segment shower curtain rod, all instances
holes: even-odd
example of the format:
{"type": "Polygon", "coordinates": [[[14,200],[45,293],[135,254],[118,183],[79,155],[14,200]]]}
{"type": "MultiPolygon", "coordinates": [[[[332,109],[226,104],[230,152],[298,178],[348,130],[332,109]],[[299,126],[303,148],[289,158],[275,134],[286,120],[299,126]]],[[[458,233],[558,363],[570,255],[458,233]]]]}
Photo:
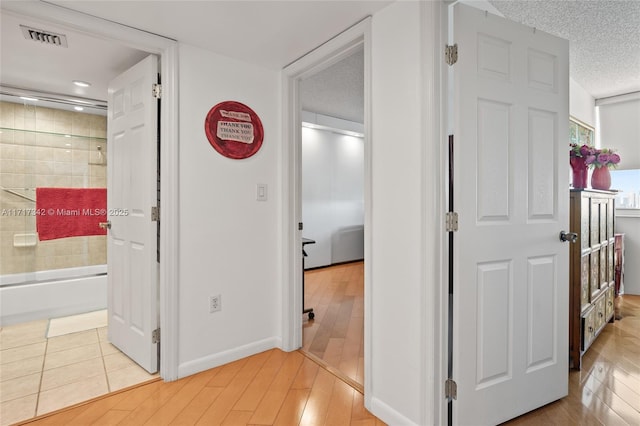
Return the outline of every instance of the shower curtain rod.
{"type": "Polygon", "coordinates": [[[107,110],[107,105],[106,101],[62,94],[45,92],[17,87],[11,86],[0,85],[0,94],[3,95],[15,97],[29,97],[36,98],[43,101],[58,103],[67,105],[78,106],[103,110],[107,110]]]}

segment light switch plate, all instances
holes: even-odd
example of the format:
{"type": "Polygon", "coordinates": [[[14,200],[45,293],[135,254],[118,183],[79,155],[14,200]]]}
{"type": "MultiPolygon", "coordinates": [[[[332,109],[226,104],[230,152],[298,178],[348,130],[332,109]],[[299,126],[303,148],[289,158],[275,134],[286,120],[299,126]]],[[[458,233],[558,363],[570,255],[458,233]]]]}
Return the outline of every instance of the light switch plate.
{"type": "Polygon", "coordinates": [[[268,189],[267,184],[257,184],[256,189],[256,197],[257,201],[267,201],[268,197],[267,190],[268,189]]]}

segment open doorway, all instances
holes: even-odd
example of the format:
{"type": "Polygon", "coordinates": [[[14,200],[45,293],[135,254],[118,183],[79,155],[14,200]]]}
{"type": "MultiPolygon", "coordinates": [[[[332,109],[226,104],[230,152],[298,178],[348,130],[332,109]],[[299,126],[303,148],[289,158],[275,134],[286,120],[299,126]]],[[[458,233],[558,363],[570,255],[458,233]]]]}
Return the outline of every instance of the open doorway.
{"type": "MultiPolygon", "coordinates": [[[[285,104],[285,136],[287,140],[283,161],[286,166],[283,178],[289,184],[284,192],[283,201],[284,222],[283,237],[283,269],[287,283],[284,296],[287,301],[283,313],[283,349],[288,350],[303,348],[303,323],[310,328],[308,314],[302,311],[313,308],[316,315],[313,322],[329,310],[322,307],[306,306],[303,297],[303,247],[310,249],[317,244],[303,244],[307,238],[313,240],[317,231],[319,240],[326,243],[325,250],[332,252],[331,233],[356,241],[366,257],[371,253],[371,150],[367,138],[369,133],[371,109],[370,70],[371,64],[370,45],[371,19],[365,19],[283,69],[285,104]],[[358,201],[360,219],[321,234],[318,228],[309,230],[303,222],[303,208],[304,198],[302,190],[304,169],[302,133],[311,130],[327,131],[324,137],[330,139],[351,138],[353,152],[361,151],[357,156],[362,165],[359,173],[364,190],[358,201]],[[305,88],[305,81],[314,82],[314,77],[336,65],[340,67],[350,63],[359,63],[352,71],[358,75],[360,89],[362,94],[356,102],[362,112],[357,117],[336,118],[337,108],[309,112],[304,110],[302,92],[305,88]],[[352,238],[359,233],[364,233],[364,238],[352,238]],[[343,126],[349,122],[357,128],[343,126]]],[[[330,366],[318,356],[309,356],[365,395],[369,382],[365,380],[370,370],[370,328],[371,296],[370,292],[371,262],[360,262],[360,277],[362,300],[360,304],[360,320],[363,325],[357,327],[362,336],[358,338],[357,360],[353,377],[361,377],[361,382],[351,379],[336,366],[330,366]],[[358,374],[358,361],[361,370],[358,374]]],[[[327,170],[318,169],[319,184],[326,185],[322,178],[327,170]]],[[[333,99],[343,99],[344,87],[333,99]]],[[[332,254],[325,256],[328,265],[332,262],[332,254]]],[[[320,109],[315,105],[306,104],[306,108],[320,109]]],[[[353,257],[336,262],[357,260],[353,257]]],[[[348,149],[346,144],[338,145],[342,149],[348,149]]],[[[356,264],[344,263],[337,267],[356,264]]],[[[323,265],[310,263],[310,267],[323,265]]],[[[339,77],[332,77],[342,83],[339,77]]],[[[339,248],[336,253],[339,258],[339,248]]]]}
{"type": "Polygon", "coordinates": [[[2,404],[2,425],[44,414],[111,392],[154,379],[158,376],[148,373],[112,344],[108,337],[107,304],[107,276],[106,235],[64,235],[38,221],[36,212],[53,216],[52,221],[58,219],[79,220],[74,211],[49,214],[46,204],[48,195],[60,192],[88,195],[85,200],[106,188],[107,140],[99,131],[106,132],[106,116],[87,108],[81,112],[56,108],[53,101],[44,107],[39,101],[10,102],[4,95],[0,107],[3,114],[0,146],[2,162],[22,166],[13,170],[12,177],[21,181],[16,185],[4,178],[0,199],[0,207],[6,214],[0,218],[4,235],[11,244],[2,246],[2,328],[0,332],[2,404]],[[69,124],[69,128],[47,128],[40,117],[52,117],[51,126],[69,124]],[[34,116],[33,127],[20,125],[34,116]],[[87,133],[79,123],[88,123],[87,133]]]}
{"type": "Polygon", "coordinates": [[[301,176],[304,272],[303,342],[302,349],[361,386],[364,381],[364,154],[364,50],[360,48],[340,61],[300,82],[301,124],[301,176]]]}
{"type": "MultiPolygon", "coordinates": [[[[116,24],[109,23],[96,19],[70,12],[52,5],[43,4],[39,4],[28,10],[18,10],[15,15],[6,12],[3,5],[2,15],[3,19],[8,16],[14,17],[18,16],[22,19],[32,19],[38,23],[38,28],[42,28],[42,25],[48,25],[50,19],[57,24],[49,24],[58,28],[64,28],[65,31],[70,28],[62,23],[71,24],[75,29],[82,28],[85,35],[90,33],[95,35],[101,39],[102,43],[108,43],[113,45],[130,46],[129,48],[123,49],[127,52],[135,51],[144,57],[150,53],[154,53],[162,57],[162,71],[169,82],[166,88],[167,94],[173,94],[173,88],[171,82],[175,73],[175,60],[174,56],[175,50],[175,43],[155,37],[150,40],[149,36],[130,29],[125,29],[116,24]],[[146,46],[139,50],[134,46],[146,46]]],[[[32,410],[31,415],[23,418],[31,417],[35,414],[41,414],[45,411],[38,410],[37,406],[44,409],[44,405],[39,405],[41,386],[45,382],[44,378],[45,372],[42,368],[37,371],[31,371],[25,375],[21,374],[20,377],[31,381],[27,384],[33,385],[27,389],[23,386],[19,388],[29,394],[19,395],[15,393],[10,395],[16,398],[8,399],[9,393],[5,392],[6,387],[3,379],[2,386],[3,394],[2,407],[2,411],[16,413],[12,408],[4,409],[7,407],[26,407],[26,411],[32,410]]],[[[49,346],[45,332],[48,327],[50,317],[66,315],[74,313],[79,313],[83,309],[72,312],[60,310],[51,315],[41,315],[36,319],[25,316],[20,322],[25,323],[25,327],[21,332],[20,325],[15,325],[17,328],[13,334],[19,334],[23,337],[29,337],[38,340],[37,342],[31,342],[30,349],[39,349],[44,348],[45,353],[32,357],[38,361],[41,357],[44,361],[40,362],[40,366],[44,366],[45,369],[54,365],[46,362],[46,351],[49,346]],[[27,328],[34,332],[23,333],[27,328]]],[[[107,337],[106,329],[102,327],[98,327],[88,330],[95,335],[95,341],[89,345],[80,345],[98,349],[92,352],[101,356],[90,358],[91,360],[100,359],[103,373],[105,370],[106,362],[101,359],[109,354],[103,343],[107,337]]],[[[167,148],[175,138],[174,129],[176,123],[170,120],[166,120],[161,132],[163,136],[159,148],[161,150],[167,148]]],[[[176,156],[169,155],[164,156],[163,171],[166,171],[166,176],[162,178],[161,186],[171,179],[175,172],[176,168],[170,159],[176,156]]],[[[163,365],[169,365],[163,374],[163,378],[170,380],[175,377],[176,366],[174,364],[175,359],[169,355],[166,360],[163,359],[163,365]]],[[[161,277],[160,279],[161,287],[165,292],[172,293],[175,289],[169,286],[162,287],[162,283],[168,281],[163,277],[167,277],[166,268],[173,268],[173,262],[169,261],[165,265],[161,264],[160,273],[161,277]]],[[[96,164],[94,168],[100,167],[105,168],[106,134],[106,127],[105,125],[102,157],[96,153],[96,158],[90,158],[96,164]]],[[[11,81],[5,79],[9,74],[4,71],[8,71],[9,61],[4,61],[4,54],[11,50],[4,45],[10,39],[5,37],[3,32],[3,84],[7,84],[11,81]]],[[[125,53],[116,62],[125,68],[138,61],[138,57],[133,58],[125,53]]],[[[176,103],[169,99],[165,104],[165,108],[161,114],[162,117],[171,116],[175,111],[176,103]]],[[[169,331],[166,336],[166,342],[162,349],[169,352],[173,347],[171,343],[173,333],[170,332],[174,327],[168,326],[169,331]]],[[[78,57],[74,62],[68,64],[70,73],[67,75],[69,83],[78,76],[70,76],[72,71],[77,69],[72,67],[73,63],[77,64],[84,59],[78,57]]],[[[173,325],[170,315],[165,318],[161,304],[159,318],[165,324],[173,325]]],[[[4,339],[8,336],[9,326],[5,327],[3,321],[3,330],[2,344],[8,343],[10,339],[4,339]]],[[[110,387],[112,381],[109,379],[105,379],[106,387],[103,386],[105,393],[115,390],[110,387]]],[[[168,204],[174,199],[175,191],[166,190],[168,204]]],[[[172,232],[167,232],[164,242],[172,246],[172,232]]],[[[85,389],[83,401],[93,396],[97,396],[97,394],[89,392],[85,389]]],[[[167,223],[160,226],[161,232],[167,226],[172,228],[173,224],[170,220],[167,223]]],[[[63,67],[65,61],[59,58],[53,62],[63,67]]],[[[18,353],[17,346],[13,346],[7,353],[18,353]]],[[[85,371],[77,376],[85,378],[92,374],[85,371]]],[[[10,367],[4,364],[0,367],[4,372],[9,371],[10,367]]],[[[119,362],[118,365],[125,368],[125,364],[133,364],[133,362],[119,362]]],[[[67,405],[82,402],[79,400],[67,401],[67,405]]],[[[63,374],[66,380],[73,376],[72,374],[63,374]]],[[[95,310],[97,306],[91,305],[86,310],[95,310]]],[[[165,294],[159,295],[160,303],[164,300],[165,294]]],[[[30,88],[39,89],[44,89],[34,85],[29,85],[30,88]]],[[[150,303],[158,303],[158,298],[154,298],[150,303]]],[[[21,360],[31,358],[27,356],[20,356],[21,360]]],[[[20,4],[10,5],[20,9],[20,4]]],[[[3,356],[3,363],[10,358],[3,356]]],[[[9,28],[3,23],[3,30],[9,28]]],[[[23,52],[22,56],[29,57],[29,55],[23,52]]],[[[106,99],[107,95],[106,90],[103,99],[106,99]]],[[[172,211],[170,207],[164,211],[172,211]]],[[[67,361],[73,357],[65,357],[67,361]]],[[[8,152],[3,149],[3,155],[8,152]]],[[[71,333],[64,336],[70,336],[75,333],[71,333]]],[[[56,336],[64,339],[67,337],[61,336],[56,336]]],[[[65,402],[60,398],[58,402],[65,402]]],[[[97,149],[95,146],[90,144],[91,147],[97,149]]],[[[53,408],[58,409],[65,405],[53,408]]],[[[71,163],[71,168],[73,171],[73,163],[71,163]]],[[[105,87],[108,80],[104,81],[105,87]]],[[[15,344],[21,343],[14,340],[15,344]]],[[[134,375],[129,374],[129,379],[134,375]]],[[[16,421],[20,419],[14,419],[11,421],[16,421]]],[[[87,360],[80,360],[81,363],[87,360]]],[[[68,31],[73,33],[73,29],[68,31]]],[[[88,56],[84,56],[85,61],[88,56]]],[[[47,67],[50,71],[52,67],[47,67]]],[[[62,150],[67,145],[63,145],[62,150]]],[[[119,361],[124,361],[124,357],[119,361]]],[[[143,378],[143,380],[148,380],[148,378],[143,378]]],[[[3,417],[3,421],[8,419],[3,417]]],[[[106,293],[106,287],[103,291],[106,293]]],[[[26,71],[24,74],[29,75],[26,71]]],[[[126,386],[133,384],[129,383],[126,386]]]]}

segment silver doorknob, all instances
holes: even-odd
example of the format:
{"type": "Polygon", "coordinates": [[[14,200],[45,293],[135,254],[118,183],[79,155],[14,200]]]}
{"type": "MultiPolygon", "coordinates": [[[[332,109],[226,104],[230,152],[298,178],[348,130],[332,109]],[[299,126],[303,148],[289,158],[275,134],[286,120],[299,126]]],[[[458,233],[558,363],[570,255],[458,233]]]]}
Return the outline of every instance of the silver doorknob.
{"type": "Polygon", "coordinates": [[[110,229],[111,227],[111,222],[109,221],[105,222],[101,222],[99,223],[99,227],[103,229],[110,229]]]}
{"type": "Polygon", "coordinates": [[[578,239],[578,235],[577,233],[561,231],[559,235],[560,241],[565,242],[567,242],[576,243],[578,239]]]}

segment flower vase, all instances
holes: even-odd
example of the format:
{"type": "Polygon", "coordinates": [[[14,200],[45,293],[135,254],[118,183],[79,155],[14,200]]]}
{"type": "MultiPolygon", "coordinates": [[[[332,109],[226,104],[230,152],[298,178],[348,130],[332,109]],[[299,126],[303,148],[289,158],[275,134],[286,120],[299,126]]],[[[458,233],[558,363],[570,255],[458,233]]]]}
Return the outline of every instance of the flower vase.
{"type": "Polygon", "coordinates": [[[601,167],[596,167],[593,171],[591,178],[591,186],[593,189],[604,190],[609,190],[611,185],[611,178],[609,170],[605,165],[601,167]]]}
{"type": "Polygon", "coordinates": [[[572,168],[572,182],[573,188],[579,189],[583,189],[587,187],[588,166],[587,165],[584,157],[570,157],[570,164],[572,168]]]}

